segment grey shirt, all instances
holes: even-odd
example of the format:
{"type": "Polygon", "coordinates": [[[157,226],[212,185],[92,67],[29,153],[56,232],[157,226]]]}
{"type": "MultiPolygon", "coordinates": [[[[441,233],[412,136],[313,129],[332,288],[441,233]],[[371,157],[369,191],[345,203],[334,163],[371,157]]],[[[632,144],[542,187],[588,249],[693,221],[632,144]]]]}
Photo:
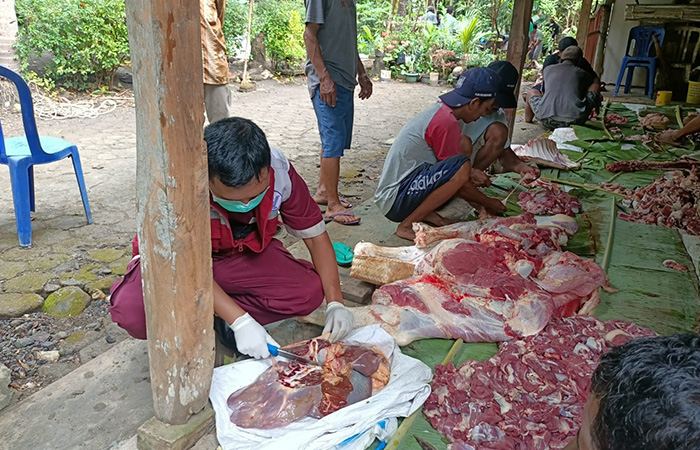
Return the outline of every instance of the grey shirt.
{"type": "MultiPolygon", "coordinates": [[[[356,0],[305,0],[306,10],[306,23],[319,24],[318,38],[322,57],[331,78],[336,85],[352,91],[357,84],[357,41],[356,0]]],[[[307,59],[305,71],[307,76],[309,93],[312,98],[320,84],[318,75],[310,60],[307,59]]]]}
{"type": "Polygon", "coordinates": [[[543,71],[543,80],[547,88],[538,107],[538,119],[556,118],[567,120],[576,120],[587,114],[586,103],[586,94],[593,80],[592,74],[576,66],[570,61],[564,61],[560,63],[548,66],[543,71]]]}
{"type": "Polygon", "coordinates": [[[438,102],[428,108],[417,115],[404,126],[397,136],[386,157],[382,173],[374,198],[375,203],[383,214],[387,214],[393,205],[400,185],[404,178],[425,162],[432,164],[437,163],[438,159],[433,149],[426,141],[425,136],[427,129],[435,115],[443,104],[438,102]]]}

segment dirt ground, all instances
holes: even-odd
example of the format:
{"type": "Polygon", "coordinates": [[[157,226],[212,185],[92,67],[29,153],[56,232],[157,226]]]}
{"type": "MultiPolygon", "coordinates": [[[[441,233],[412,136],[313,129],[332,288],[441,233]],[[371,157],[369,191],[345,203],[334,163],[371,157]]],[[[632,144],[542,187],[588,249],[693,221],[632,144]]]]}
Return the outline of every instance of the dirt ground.
{"type": "MultiPolygon", "coordinates": [[[[110,322],[107,303],[102,294],[108,294],[110,285],[122,275],[131,256],[131,241],[136,232],[135,187],[136,158],[134,105],[128,100],[111,112],[92,119],[79,118],[37,121],[40,134],[62,138],[78,146],[95,224],[87,226],[71,163],[67,160],[35,168],[36,211],[33,215],[33,247],[25,249],[18,246],[8,170],[0,169],[0,186],[5,194],[0,205],[0,303],[14,296],[36,294],[44,298],[62,287],[77,286],[96,299],[80,317],[57,320],[38,311],[22,318],[0,319],[0,361],[12,370],[13,387],[19,392],[14,401],[42,387],[108,348],[114,342],[128,337],[110,322]],[[46,363],[35,358],[37,350],[55,350],[62,352],[59,361],[46,363]],[[19,346],[18,340],[40,336],[25,346],[19,346]]],[[[358,205],[372,197],[391,141],[407,121],[434,101],[449,86],[433,87],[424,84],[386,83],[375,82],[373,98],[365,101],[356,100],[353,145],[341,163],[340,192],[353,203],[358,205]]],[[[271,144],[284,152],[313,191],[318,179],[320,144],[315,117],[304,78],[281,81],[270,80],[258,82],[256,91],[241,94],[233,85],[233,114],[253,119],[265,132],[271,144]]],[[[14,109],[0,106],[4,137],[22,135],[21,115],[14,109]]],[[[513,143],[523,143],[545,131],[538,126],[525,124],[519,117],[513,143]]]]}

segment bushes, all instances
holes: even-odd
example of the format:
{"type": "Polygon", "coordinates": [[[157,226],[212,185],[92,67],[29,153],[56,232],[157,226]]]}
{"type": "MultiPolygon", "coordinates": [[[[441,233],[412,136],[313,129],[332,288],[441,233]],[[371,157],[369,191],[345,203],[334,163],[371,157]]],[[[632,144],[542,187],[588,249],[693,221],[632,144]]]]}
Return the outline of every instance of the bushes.
{"type": "Polygon", "coordinates": [[[48,53],[52,55],[52,61],[47,65],[44,78],[71,88],[86,89],[96,82],[101,85],[110,83],[114,72],[124,60],[128,58],[129,52],[124,0],[16,0],[16,6],[19,28],[17,47],[23,70],[27,68],[30,57],[48,53]]]}
{"type": "MultiPolygon", "coordinates": [[[[293,62],[305,58],[305,48],[303,40],[305,8],[303,0],[257,0],[255,4],[253,19],[253,36],[263,33],[267,56],[272,60],[275,67],[282,61],[293,62]]],[[[224,24],[224,30],[229,54],[236,54],[235,49],[242,47],[245,43],[245,36],[248,18],[248,0],[228,0],[224,24]]]]}

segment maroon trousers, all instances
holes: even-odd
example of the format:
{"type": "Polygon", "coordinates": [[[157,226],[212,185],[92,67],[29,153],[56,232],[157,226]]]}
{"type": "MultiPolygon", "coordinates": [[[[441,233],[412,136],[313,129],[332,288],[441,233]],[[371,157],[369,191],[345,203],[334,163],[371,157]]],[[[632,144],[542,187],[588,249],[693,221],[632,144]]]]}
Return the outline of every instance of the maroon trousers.
{"type": "MultiPolygon", "coordinates": [[[[309,314],[320,306],[324,297],[320,278],[309,261],[295,259],[278,240],[273,239],[265,250],[258,254],[250,252],[241,253],[225,257],[213,257],[213,278],[230,297],[257,321],[263,325],[291,317],[302,316],[309,314]]],[[[129,264],[126,275],[112,286],[110,302],[111,319],[136,339],[146,339],[146,323],[143,299],[140,261],[138,257],[129,264]]]]}

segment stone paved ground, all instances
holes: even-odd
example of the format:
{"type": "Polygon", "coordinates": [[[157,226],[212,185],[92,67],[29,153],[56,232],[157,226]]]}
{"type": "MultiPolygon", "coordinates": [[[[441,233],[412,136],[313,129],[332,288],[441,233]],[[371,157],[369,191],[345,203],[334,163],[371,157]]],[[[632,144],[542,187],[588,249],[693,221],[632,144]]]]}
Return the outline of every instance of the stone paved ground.
{"type": "MultiPolygon", "coordinates": [[[[105,350],[115,341],[127,338],[109,321],[104,294],[108,294],[109,286],[123,274],[131,255],[130,244],[135,232],[135,120],[133,104],[128,104],[95,119],[38,120],[40,134],[59,137],[78,145],[95,224],[86,225],[72,166],[68,160],[35,168],[36,212],[33,216],[33,246],[27,249],[18,247],[8,170],[0,169],[0,223],[0,362],[10,366],[16,401],[105,350]],[[57,320],[40,312],[21,318],[23,312],[39,311],[51,293],[60,289],[63,295],[70,286],[76,286],[95,299],[81,316],[57,320]],[[59,351],[59,362],[38,362],[35,353],[39,351],[59,351]]],[[[357,204],[372,197],[388,148],[387,141],[395,136],[405,122],[436,99],[445,87],[376,82],[374,95],[367,101],[356,101],[353,149],[342,162],[341,193],[357,204]]],[[[234,112],[257,122],[266,133],[271,144],[283,150],[312,188],[317,182],[320,143],[313,111],[303,79],[296,79],[283,84],[276,81],[259,82],[255,92],[233,94],[234,112]]],[[[13,110],[1,109],[0,114],[5,137],[22,134],[20,115],[13,110]]],[[[540,128],[518,123],[514,142],[522,142],[542,132],[540,128]]],[[[78,298],[77,303],[85,301],[80,292],[72,291],[78,298]]]]}

